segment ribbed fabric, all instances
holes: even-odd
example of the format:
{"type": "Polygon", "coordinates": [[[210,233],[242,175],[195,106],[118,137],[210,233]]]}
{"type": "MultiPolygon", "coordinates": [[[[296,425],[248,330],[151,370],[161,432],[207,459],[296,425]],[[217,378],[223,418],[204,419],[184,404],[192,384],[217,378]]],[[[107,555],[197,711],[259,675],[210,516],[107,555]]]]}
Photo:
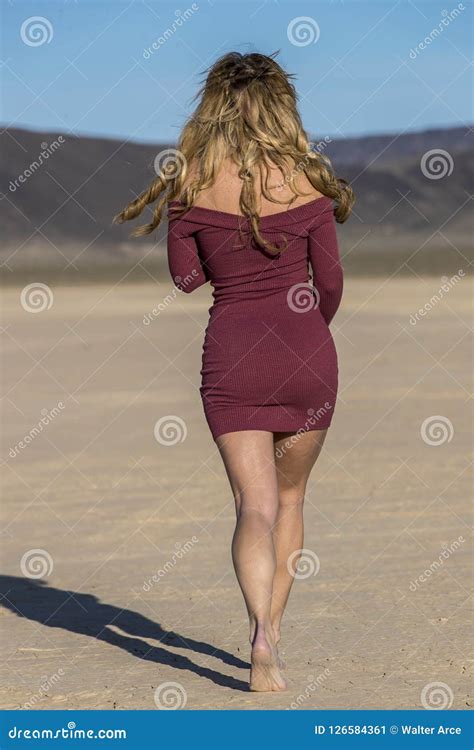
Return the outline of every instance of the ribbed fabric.
{"type": "Polygon", "coordinates": [[[169,209],[168,254],[170,272],[177,287],[188,293],[210,280],[214,299],[203,347],[201,395],[205,414],[214,439],[225,433],[244,430],[262,430],[274,432],[290,432],[327,429],[331,422],[336,401],[338,378],[337,355],[328,326],[338,308],[342,293],[342,271],[339,258],[332,204],[329,198],[324,197],[292,209],[260,218],[260,228],[264,237],[283,250],[276,255],[261,249],[252,240],[247,219],[241,216],[195,206],[180,216],[173,215],[178,203],[171,203],[169,209]],[[309,282],[309,265],[312,271],[312,286],[309,282]]]}

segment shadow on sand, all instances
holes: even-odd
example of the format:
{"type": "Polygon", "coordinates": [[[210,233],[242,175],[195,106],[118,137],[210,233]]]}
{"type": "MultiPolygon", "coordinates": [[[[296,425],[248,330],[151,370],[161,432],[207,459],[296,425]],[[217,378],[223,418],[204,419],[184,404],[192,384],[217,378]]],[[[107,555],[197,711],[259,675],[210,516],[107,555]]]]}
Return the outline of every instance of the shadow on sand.
{"type": "Polygon", "coordinates": [[[61,628],[77,634],[84,635],[120,648],[140,659],[170,666],[176,669],[190,671],[219,685],[242,691],[250,690],[247,683],[204,666],[197,665],[186,656],[168,650],[162,646],[170,645],[217,658],[226,664],[235,667],[249,669],[249,664],[228,652],[204,642],[185,637],[176,632],[166,630],[140,613],[101,602],[94,595],[58,589],[48,586],[45,581],[12,576],[0,575],[0,604],[15,614],[51,628],[61,628]],[[148,638],[160,641],[161,646],[151,646],[140,638],[148,638]],[[118,634],[110,626],[118,628],[127,635],[118,634]]]}

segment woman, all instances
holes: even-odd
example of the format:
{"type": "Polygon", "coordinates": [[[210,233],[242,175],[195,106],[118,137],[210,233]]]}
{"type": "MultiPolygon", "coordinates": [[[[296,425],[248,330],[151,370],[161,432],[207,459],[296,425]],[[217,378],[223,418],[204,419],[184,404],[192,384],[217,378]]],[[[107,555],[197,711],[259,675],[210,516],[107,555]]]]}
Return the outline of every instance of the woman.
{"type": "Polygon", "coordinates": [[[119,222],[136,218],[148,204],[156,202],[151,223],[135,229],[134,236],[149,234],[161,223],[164,206],[168,208],[168,255],[171,274],[177,287],[187,293],[211,281],[214,299],[204,340],[201,395],[208,424],[222,456],[235,499],[237,520],[232,546],[235,570],[247,607],[250,624],[251,659],[250,690],[279,691],[286,688],[277,651],[282,620],[303,543],[303,502],[309,474],[320,452],[333,415],[337,388],[337,355],[328,327],[339,305],[342,292],[342,273],[338,255],[334,218],[341,223],[348,217],[354,198],[349,185],[334,176],[325,159],[311,149],[299,115],[292,80],[270,55],[229,53],[210,68],[195,112],[183,129],[175,163],[168,162],[152,185],[117,216],[119,222]],[[311,268],[313,285],[309,285],[308,262],[311,268]]]}

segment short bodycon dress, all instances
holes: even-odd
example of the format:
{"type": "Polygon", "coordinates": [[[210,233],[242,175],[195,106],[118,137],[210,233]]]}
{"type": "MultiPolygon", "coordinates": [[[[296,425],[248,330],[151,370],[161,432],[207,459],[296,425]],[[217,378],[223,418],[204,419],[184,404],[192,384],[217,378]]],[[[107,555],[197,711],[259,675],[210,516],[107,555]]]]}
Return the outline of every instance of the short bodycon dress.
{"type": "Polygon", "coordinates": [[[328,326],[338,308],[342,293],[342,272],[338,251],[332,200],[325,196],[313,201],[261,218],[260,229],[263,237],[281,250],[276,254],[260,247],[254,242],[247,217],[196,206],[178,215],[175,209],[181,206],[176,200],[169,204],[168,257],[170,271],[176,287],[189,293],[210,280],[214,301],[211,308],[203,346],[201,394],[205,415],[214,439],[225,433],[246,430],[289,432],[326,429],[330,425],[336,401],[338,377],[337,354],[328,326]],[[309,266],[312,273],[312,285],[309,280],[309,266]]]}

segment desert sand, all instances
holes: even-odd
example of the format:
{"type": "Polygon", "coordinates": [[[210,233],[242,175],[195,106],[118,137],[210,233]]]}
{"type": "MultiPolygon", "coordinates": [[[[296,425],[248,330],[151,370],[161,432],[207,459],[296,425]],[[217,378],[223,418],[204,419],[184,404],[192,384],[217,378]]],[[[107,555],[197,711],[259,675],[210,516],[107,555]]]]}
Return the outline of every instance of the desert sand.
{"type": "Polygon", "coordinates": [[[3,458],[1,646],[3,708],[153,709],[166,706],[193,709],[421,708],[426,702],[465,710],[469,705],[470,485],[469,330],[471,287],[464,277],[416,321],[410,318],[440,290],[441,278],[346,279],[345,298],[333,326],[340,362],[340,396],[331,431],[310,482],[305,509],[307,564],[296,580],[283,628],[282,649],[290,690],[279,694],[255,694],[248,692],[248,632],[245,610],[231,565],[230,544],[235,516],[226,475],[204,419],[198,391],[202,339],[210,303],[210,289],[174,296],[168,283],[56,286],[41,312],[28,312],[17,288],[6,289],[3,300],[3,458]]]}

